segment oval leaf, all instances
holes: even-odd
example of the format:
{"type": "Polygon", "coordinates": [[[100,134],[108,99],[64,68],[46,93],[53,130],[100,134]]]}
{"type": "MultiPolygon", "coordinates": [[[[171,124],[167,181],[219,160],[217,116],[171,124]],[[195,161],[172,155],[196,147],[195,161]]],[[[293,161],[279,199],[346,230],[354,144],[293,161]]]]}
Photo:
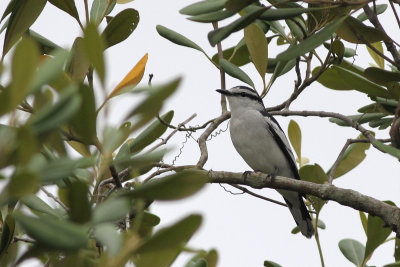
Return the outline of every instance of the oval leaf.
{"type": "Polygon", "coordinates": [[[215,0],[213,1],[202,1],[194,3],[188,6],[187,6],[179,11],[181,14],[194,16],[212,12],[217,11],[223,9],[225,4],[226,0],[215,0]]]}
{"type": "Polygon", "coordinates": [[[345,21],[346,17],[341,17],[331,22],[321,30],[309,37],[295,46],[291,46],[285,51],[281,53],[277,56],[277,60],[282,61],[287,61],[298,57],[304,54],[313,50],[322,44],[331,37],[331,36],[340,25],[345,21]]]}
{"type": "Polygon", "coordinates": [[[355,264],[357,266],[361,266],[364,256],[364,251],[365,249],[363,245],[359,242],[355,240],[351,239],[344,239],[339,242],[339,247],[344,256],[351,262],[355,264]]]}
{"type": "Polygon", "coordinates": [[[87,231],[86,227],[80,226],[64,220],[58,220],[47,217],[45,218],[39,218],[23,215],[22,212],[14,215],[17,221],[24,229],[26,233],[39,243],[52,249],[67,250],[77,250],[86,247],[88,242],[87,231]]]}
{"type": "Polygon", "coordinates": [[[25,1],[27,0],[16,0],[14,5],[12,6],[11,13],[8,24],[4,40],[3,49],[3,57],[9,50],[29,28],[36,20],[42,11],[44,7],[48,0],[25,1]]]}
{"type": "Polygon", "coordinates": [[[238,79],[254,88],[254,85],[249,76],[243,71],[241,69],[230,62],[224,59],[221,59],[220,61],[220,65],[223,70],[228,74],[233,77],[238,79]]]}
{"type": "Polygon", "coordinates": [[[179,45],[195,49],[200,51],[203,52],[203,50],[195,43],[184,36],[178,33],[163,26],[157,24],[156,28],[157,32],[163,37],[172,42],[179,45]]]}
{"type": "Polygon", "coordinates": [[[248,26],[244,29],[244,36],[248,50],[254,65],[255,66],[263,81],[265,81],[265,76],[267,68],[268,58],[268,43],[265,35],[262,29],[253,23],[248,26]]]}
{"type": "Polygon", "coordinates": [[[134,190],[123,194],[124,195],[134,198],[143,198],[149,200],[177,200],[191,195],[200,190],[208,181],[208,176],[206,172],[200,171],[189,170],[187,171],[183,171],[166,177],[151,181],[142,185],[134,190]]]}
{"type": "Polygon", "coordinates": [[[105,29],[102,34],[105,41],[106,48],[110,47],[123,41],[128,38],[131,34],[136,28],[138,24],[140,19],[139,14],[137,10],[128,8],[124,10],[119,13],[113,18],[111,20],[107,25],[105,29]]]}
{"type": "Polygon", "coordinates": [[[366,78],[371,81],[382,85],[385,85],[392,82],[396,82],[400,81],[400,73],[396,72],[389,71],[379,68],[374,67],[370,67],[366,69],[365,69],[364,73],[366,78]]]}

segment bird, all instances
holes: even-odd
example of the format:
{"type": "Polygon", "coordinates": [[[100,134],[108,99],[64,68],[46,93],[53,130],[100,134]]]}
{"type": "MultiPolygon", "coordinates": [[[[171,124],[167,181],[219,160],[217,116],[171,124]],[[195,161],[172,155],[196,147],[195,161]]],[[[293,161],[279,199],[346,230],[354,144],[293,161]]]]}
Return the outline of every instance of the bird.
{"type": "MultiPolygon", "coordinates": [[[[224,89],[217,89],[216,91],[227,97],[231,113],[230,126],[230,134],[232,142],[236,150],[247,164],[255,171],[269,174],[273,177],[277,175],[300,180],[300,177],[293,153],[285,134],[275,118],[270,114],[266,110],[262,100],[256,91],[246,86],[237,86],[228,90],[224,89]]],[[[293,191],[278,189],[277,191],[282,195],[300,231],[305,237],[310,238],[314,235],[314,227],[308,210],[305,205],[301,194],[293,191]]]]}

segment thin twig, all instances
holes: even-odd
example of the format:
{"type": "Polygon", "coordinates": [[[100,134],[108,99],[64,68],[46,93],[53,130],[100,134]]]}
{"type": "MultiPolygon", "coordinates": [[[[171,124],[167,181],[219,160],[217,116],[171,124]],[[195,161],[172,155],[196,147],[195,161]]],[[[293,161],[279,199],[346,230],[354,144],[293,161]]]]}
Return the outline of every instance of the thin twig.
{"type": "Polygon", "coordinates": [[[18,241],[29,243],[35,243],[35,240],[34,240],[27,238],[14,236],[13,238],[13,242],[20,242],[18,241]]]}
{"type": "MultiPolygon", "coordinates": [[[[172,136],[178,132],[180,128],[195,118],[198,115],[195,113],[192,115],[187,119],[178,125],[168,136],[159,143],[157,144],[152,148],[147,152],[151,152],[153,151],[159,147],[166,144],[172,136]]],[[[161,119],[160,117],[159,119],[161,119]]]]}
{"type": "Polygon", "coordinates": [[[48,191],[42,186],[40,186],[40,188],[48,197],[52,199],[60,205],[64,210],[69,211],[68,207],[60,200],[51,193],[48,191]]]}
{"type": "MultiPolygon", "coordinates": [[[[387,49],[391,54],[394,60],[394,61],[388,58],[381,53],[374,47],[364,40],[363,40],[362,36],[360,36],[365,43],[366,43],[369,48],[396,67],[400,70],[400,55],[395,46],[393,40],[384,40],[385,46],[386,44],[387,49]]],[[[363,9],[369,20],[375,27],[376,28],[381,31],[387,36],[388,36],[379,21],[376,13],[372,11],[368,5],[364,5],[363,9]]],[[[359,38],[359,34],[348,24],[349,27],[351,31],[356,33],[357,38],[359,38]]]]}
{"type": "Polygon", "coordinates": [[[398,15],[396,11],[392,0],[389,0],[390,5],[395,16],[397,23],[400,29],[400,20],[398,15]]]}
{"type": "Polygon", "coordinates": [[[109,168],[110,171],[115,184],[117,188],[122,188],[122,186],[118,172],[116,170],[114,165],[110,165],[109,168]]]}
{"type": "Polygon", "coordinates": [[[206,141],[209,136],[221,123],[230,118],[230,112],[226,112],[212,122],[202,134],[198,140],[198,142],[200,150],[200,157],[197,164],[198,167],[202,168],[206,162],[208,158],[208,153],[206,141]]]}
{"type": "MultiPolygon", "coordinates": [[[[221,88],[219,89],[226,89],[226,86],[225,73],[221,66],[219,69],[220,71],[220,78],[221,88]]],[[[222,114],[226,112],[227,110],[227,103],[225,95],[221,94],[221,104],[222,114]]],[[[219,60],[223,59],[223,52],[221,42],[218,42],[217,44],[218,56],[219,60]]],[[[216,30],[218,29],[218,22],[214,22],[212,23],[214,30],[216,30]]]]}
{"type": "Polygon", "coordinates": [[[170,124],[161,118],[162,117],[157,116],[158,120],[163,124],[170,128],[175,129],[177,129],[179,131],[187,131],[194,132],[200,129],[204,129],[205,128],[216,119],[212,119],[204,123],[203,125],[195,127],[190,126],[188,127],[178,127],[170,124]]]}
{"type": "Polygon", "coordinates": [[[90,23],[89,22],[89,17],[88,4],[88,0],[84,0],[85,14],[86,20],[86,24],[90,23]]]}
{"type": "Polygon", "coordinates": [[[343,158],[345,153],[348,148],[352,143],[352,139],[348,139],[340,152],[329,173],[328,180],[328,181],[331,185],[334,177],[334,175],[336,170],[339,165],[339,164],[343,158]]]}
{"type": "Polygon", "coordinates": [[[261,199],[271,202],[275,204],[280,205],[286,207],[288,206],[284,203],[267,197],[265,197],[261,195],[255,193],[242,186],[234,184],[229,184],[229,185],[238,189],[248,194],[261,199]]]}

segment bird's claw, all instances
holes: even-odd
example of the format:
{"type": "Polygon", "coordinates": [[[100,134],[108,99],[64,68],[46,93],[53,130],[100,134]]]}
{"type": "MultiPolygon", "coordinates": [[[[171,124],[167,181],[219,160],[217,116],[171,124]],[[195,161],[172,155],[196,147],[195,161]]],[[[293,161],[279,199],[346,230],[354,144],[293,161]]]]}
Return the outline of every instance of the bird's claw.
{"type": "Polygon", "coordinates": [[[275,179],[275,178],[277,175],[279,171],[279,169],[276,165],[274,168],[274,171],[268,175],[271,180],[275,179]]]}
{"type": "Polygon", "coordinates": [[[250,171],[246,171],[242,174],[244,183],[245,185],[247,182],[247,176],[253,172],[250,171]]]}

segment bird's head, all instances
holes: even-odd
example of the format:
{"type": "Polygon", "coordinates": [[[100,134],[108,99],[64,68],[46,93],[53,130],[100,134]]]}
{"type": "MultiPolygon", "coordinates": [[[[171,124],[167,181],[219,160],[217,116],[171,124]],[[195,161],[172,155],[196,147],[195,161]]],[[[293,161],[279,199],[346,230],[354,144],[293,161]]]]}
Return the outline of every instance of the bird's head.
{"type": "Polygon", "coordinates": [[[239,110],[243,108],[260,110],[264,109],[264,106],[262,100],[256,91],[248,87],[244,86],[237,86],[228,90],[222,89],[217,89],[216,91],[226,96],[228,99],[231,111],[239,110]]]}

